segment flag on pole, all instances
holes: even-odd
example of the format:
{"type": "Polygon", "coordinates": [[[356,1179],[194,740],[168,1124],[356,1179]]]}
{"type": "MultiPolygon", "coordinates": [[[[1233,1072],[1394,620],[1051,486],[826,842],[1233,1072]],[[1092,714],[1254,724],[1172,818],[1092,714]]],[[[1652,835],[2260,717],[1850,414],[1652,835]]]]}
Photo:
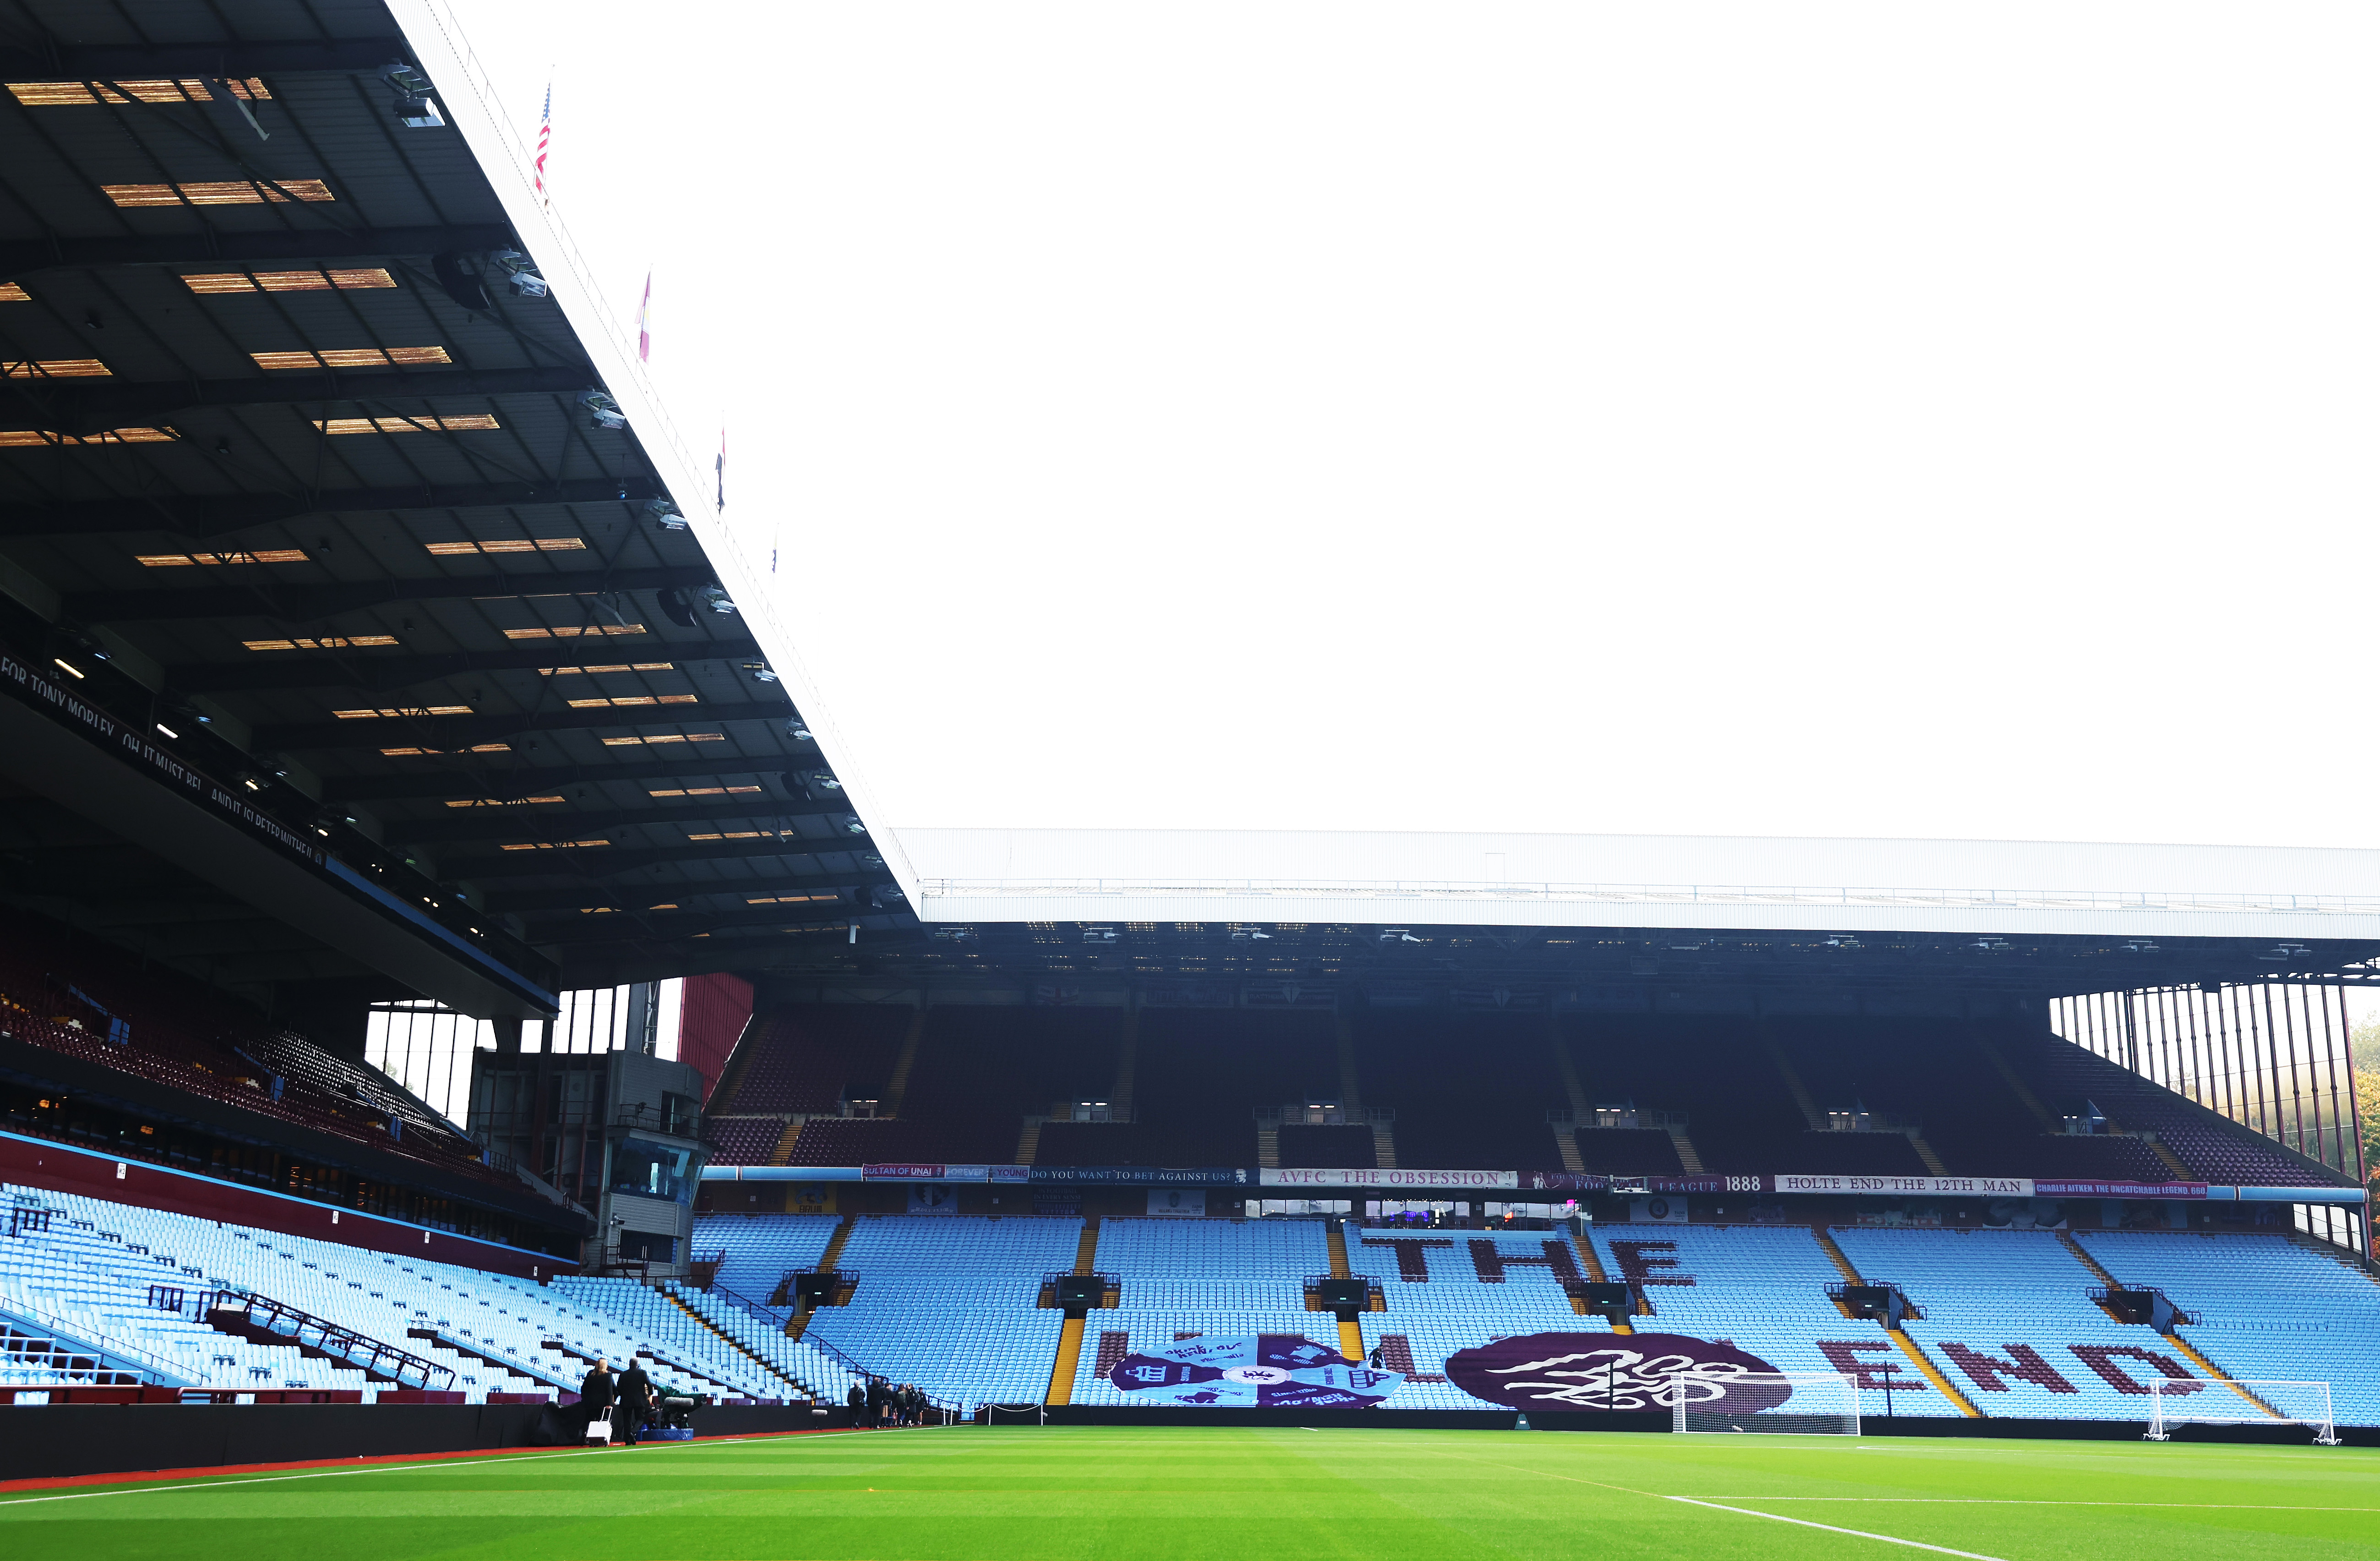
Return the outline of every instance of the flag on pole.
{"type": "Polygon", "coordinates": [[[724,466],[726,451],[726,432],[722,424],[720,450],[716,460],[717,486],[716,508],[721,512],[724,511],[724,466]]]}
{"type": "Polygon", "coordinates": [[[637,317],[638,331],[639,361],[649,361],[650,343],[650,307],[652,280],[652,272],[649,266],[649,273],[637,317]]]}
{"type": "Polygon", "coordinates": [[[535,176],[535,187],[542,203],[550,203],[550,193],[545,183],[545,169],[551,136],[552,83],[550,79],[543,107],[534,163],[535,176]]]}

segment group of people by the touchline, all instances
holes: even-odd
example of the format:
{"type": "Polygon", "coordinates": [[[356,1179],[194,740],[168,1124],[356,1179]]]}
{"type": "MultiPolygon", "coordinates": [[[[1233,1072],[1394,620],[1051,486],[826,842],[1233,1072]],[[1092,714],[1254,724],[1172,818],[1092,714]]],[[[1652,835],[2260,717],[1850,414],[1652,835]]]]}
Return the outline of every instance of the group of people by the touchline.
{"type": "MultiPolygon", "coordinates": [[[[578,1405],[589,1427],[609,1413],[613,1430],[627,1445],[636,1445],[642,1432],[658,1422],[657,1394],[650,1379],[640,1364],[633,1360],[615,1377],[605,1360],[597,1360],[581,1382],[578,1405]]],[[[866,1428],[922,1425],[930,1407],[926,1394],[913,1384],[893,1384],[880,1375],[852,1383],[845,1398],[855,1424],[866,1428]]]]}
{"type": "Polygon", "coordinates": [[[911,1384],[893,1384],[881,1376],[869,1376],[864,1383],[855,1380],[847,1391],[845,1400],[855,1425],[868,1429],[924,1424],[930,1406],[925,1392],[911,1384]]]}

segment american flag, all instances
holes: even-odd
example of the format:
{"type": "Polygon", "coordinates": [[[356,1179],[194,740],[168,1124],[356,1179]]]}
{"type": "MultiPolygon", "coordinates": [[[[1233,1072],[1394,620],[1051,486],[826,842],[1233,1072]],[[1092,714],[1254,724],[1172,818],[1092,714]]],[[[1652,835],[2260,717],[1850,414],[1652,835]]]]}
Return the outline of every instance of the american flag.
{"type": "Polygon", "coordinates": [[[549,80],[538,139],[535,161],[535,186],[542,202],[551,200],[545,182],[545,166],[551,136],[552,84],[549,80]]]}

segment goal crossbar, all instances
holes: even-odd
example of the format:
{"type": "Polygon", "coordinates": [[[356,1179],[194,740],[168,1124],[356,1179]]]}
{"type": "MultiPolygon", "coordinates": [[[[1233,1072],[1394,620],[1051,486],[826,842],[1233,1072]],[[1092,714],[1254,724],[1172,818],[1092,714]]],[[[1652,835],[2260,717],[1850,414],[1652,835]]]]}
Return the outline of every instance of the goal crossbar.
{"type": "Polygon", "coordinates": [[[2148,1382],[2151,1415],[2146,1439],[2168,1440],[2173,1424],[2299,1424],[2313,1429],[2317,1445],[2338,1445],[2333,1419],[2330,1384],[2325,1380],[2219,1378],[2215,1380],[2155,1377],[2148,1382]]]}
{"type": "Polygon", "coordinates": [[[1860,1433],[1859,1392],[1856,1378],[1850,1373],[1726,1372],[1706,1370],[1669,1374],[1658,1396],[1670,1402],[1674,1432],[1694,1433],[1835,1434],[1857,1436],[1860,1433]]]}

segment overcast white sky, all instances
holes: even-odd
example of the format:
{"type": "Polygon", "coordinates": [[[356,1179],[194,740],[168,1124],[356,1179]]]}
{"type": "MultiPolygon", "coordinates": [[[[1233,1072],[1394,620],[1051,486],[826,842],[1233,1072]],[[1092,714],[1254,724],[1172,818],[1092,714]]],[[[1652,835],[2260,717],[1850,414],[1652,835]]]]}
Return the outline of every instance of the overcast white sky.
{"type": "Polygon", "coordinates": [[[735,523],[778,538],[789,615],[887,823],[1899,835],[2375,846],[2366,612],[2374,552],[2380,99],[2368,85],[2380,17],[2369,5],[1496,4],[679,4],[461,0],[466,25],[529,136],[552,71],[557,207],[627,313],[655,267],[655,374],[697,447],[724,415],[735,523]]]}

